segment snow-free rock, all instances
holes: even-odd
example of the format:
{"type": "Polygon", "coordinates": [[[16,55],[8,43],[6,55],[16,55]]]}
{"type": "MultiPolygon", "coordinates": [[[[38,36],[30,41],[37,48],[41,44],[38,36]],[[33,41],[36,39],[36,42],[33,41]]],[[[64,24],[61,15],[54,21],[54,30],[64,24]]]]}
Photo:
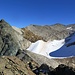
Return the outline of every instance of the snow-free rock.
{"type": "Polygon", "coordinates": [[[3,20],[1,20],[0,23],[0,47],[1,45],[0,50],[0,55],[16,55],[16,54],[19,49],[18,43],[16,41],[16,36],[14,31],[10,25],[6,22],[3,20]]]}

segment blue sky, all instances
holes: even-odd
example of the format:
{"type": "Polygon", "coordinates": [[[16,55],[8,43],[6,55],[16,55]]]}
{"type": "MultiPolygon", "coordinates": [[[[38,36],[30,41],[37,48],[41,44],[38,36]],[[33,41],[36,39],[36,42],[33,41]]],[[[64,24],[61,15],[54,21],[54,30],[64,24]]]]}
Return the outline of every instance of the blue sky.
{"type": "Polygon", "coordinates": [[[57,23],[68,24],[74,24],[75,22],[75,0],[0,0],[0,19],[5,19],[10,25],[15,26],[21,28],[27,26],[31,24],[44,25],[49,25],[57,23]]]}

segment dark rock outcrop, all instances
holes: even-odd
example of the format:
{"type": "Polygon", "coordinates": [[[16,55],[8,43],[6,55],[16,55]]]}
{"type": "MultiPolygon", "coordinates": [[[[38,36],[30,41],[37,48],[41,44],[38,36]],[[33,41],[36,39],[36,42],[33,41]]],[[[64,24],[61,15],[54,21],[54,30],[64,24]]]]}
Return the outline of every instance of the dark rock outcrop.
{"type": "Polygon", "coordinates": [[[35,67],[37,68],[35,70],[31,70],[37,75],[75,75],[75,68],[70,67],[63,64],[57,65],[59,66],[55,68],[55,69],[50,66],[50,68],[47,64],[43,64],[39,67],[35,67]]]}
{"type": "Polygon", "coordinates": [[[75,75],[75,69],[71,67],[61,64],[56,68],[55,67],[54,74],[57,75],[75,75]]]}

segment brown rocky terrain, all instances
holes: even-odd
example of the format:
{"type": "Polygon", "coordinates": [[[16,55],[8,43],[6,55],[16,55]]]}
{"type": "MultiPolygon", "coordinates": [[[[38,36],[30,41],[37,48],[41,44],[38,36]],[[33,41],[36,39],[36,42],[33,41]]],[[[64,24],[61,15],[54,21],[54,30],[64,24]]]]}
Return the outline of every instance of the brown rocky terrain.
{"type": "Polygon", "coordinates": [[[24,35],[23,33],[25,39],[26,39],[32,42],[36,42],[38,40],[43,40],[43,37],[39,36],[35,34],[29,30],[25,28],[22,28],[24,32],[23,31],[24,35]]]}
{"type": "Polygon", "coordinates": [[[0,58],[0,75],[35,75],[31,70],[27,64],[21,61],[21,60],[14,56],[8,57],[10,56],[3,56],[1,57],[0,58]]]}
{"type": "Polygon", "coordinates": [[[51,68],[53,67],[46,65],[48,64],[41,64],[39,67],[34,61],[27,63],[25,63],[18,58],[14,56],[8,57],[10,56],[3,56],[1,57],[0,58],[0,65],[1,63],[0,68],[0,75],[75,75],[75,69],[71,67],[61,64],[56,67],[57,68],[51,68]]]}

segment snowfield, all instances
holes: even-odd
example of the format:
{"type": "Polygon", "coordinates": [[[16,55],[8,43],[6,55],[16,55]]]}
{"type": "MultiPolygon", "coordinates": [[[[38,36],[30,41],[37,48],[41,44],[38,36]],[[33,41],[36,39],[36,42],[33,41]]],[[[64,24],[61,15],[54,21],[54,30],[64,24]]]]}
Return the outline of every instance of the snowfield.
{"type": "Polygon", "coordinates": [[[26,50],[28,50],[35,53],[43,55],[49,58],[50,58],[49,52],[50,53],[54,51],[55,51],[63,46],[65,42],[64,38],[63,40],[57,40],[45,42],[41,40],[39,40],[36,42],[31,44],[31,46],[26,50]]]}
{"type": "Polygon", "coordinates": [[[31,52],[35,53],[46,56],[46,57],[51,58],[63,58],[75,56],[75,42],[74,44],[75,40],[75,34],[72,34],[72,35],[65,39],[59,40],[57,40],[45,42],[41,40],[39,40],[36,42],[31,44],[31,45],[27,50],[31,51],[31,52]]]}

